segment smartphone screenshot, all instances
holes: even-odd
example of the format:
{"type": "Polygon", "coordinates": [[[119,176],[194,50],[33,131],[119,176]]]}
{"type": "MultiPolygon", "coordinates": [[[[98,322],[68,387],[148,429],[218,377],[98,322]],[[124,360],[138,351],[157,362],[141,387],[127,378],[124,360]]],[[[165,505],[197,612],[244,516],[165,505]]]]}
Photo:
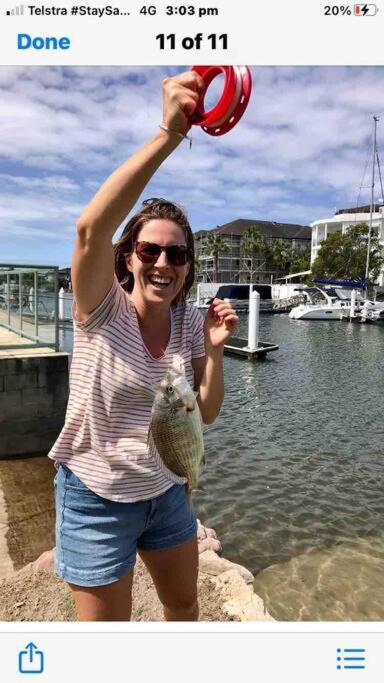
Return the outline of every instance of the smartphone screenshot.
{"type": "Polygon", "coordinates": [[[384,285],[384,113],[383,4],[338,2],[184,2],[123,0],[110,4],[57,0],[35,4],[2,0],[0,12],[0,674],[2,682],[87,680],[232,681],[379,682],[383,676],[384,612],[383,459],[384,285]]]}

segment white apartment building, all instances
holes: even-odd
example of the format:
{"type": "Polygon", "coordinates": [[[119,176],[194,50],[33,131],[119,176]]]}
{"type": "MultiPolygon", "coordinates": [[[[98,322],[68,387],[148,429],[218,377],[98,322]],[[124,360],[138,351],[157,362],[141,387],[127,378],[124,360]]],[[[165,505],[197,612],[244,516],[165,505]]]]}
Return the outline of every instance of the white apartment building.
{"type": "MultiPolygon", "coordinates": [[[[312,231],[311,254],[311,266],[316,258],[322,241],[326,240],[329,235],[334,232],[340,232],[345,233],[351,225],[363,222],[369,224],[370,216],[370,209],[368,205],[363,207],[338,210],[334,217],[317,220],[310,224],[312,231]]],[[[372,218],[372,229],[379,237],[381,243],[384,247],[384,206],[376,204],[374,207],[374,212],[372,218]]],[[[377,282],[378,286],[384,286],[384,267],[377,282]]]]}

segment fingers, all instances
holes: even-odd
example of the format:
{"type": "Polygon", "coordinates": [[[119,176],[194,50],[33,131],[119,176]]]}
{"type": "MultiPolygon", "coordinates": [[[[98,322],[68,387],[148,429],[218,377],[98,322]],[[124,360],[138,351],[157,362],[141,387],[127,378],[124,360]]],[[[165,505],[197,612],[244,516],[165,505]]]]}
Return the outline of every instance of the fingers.
{"type": "Polygon", "coordinates": [[[197,105],[199,101],[199,95],[194,91],[180,85],[177,91],[176,90],[174,95],[177,100],[179,107],[188,118],[193,114],[196,109],[197,105]]]}
{"type": "Polygon", "coordinates": [[[227,322],[231,321],[232,322],[237,323],[238,317],[235,311],[228,302],[215,298],[211,304],[209,309],[209,313],[210,317],[226,321],[227,322]]]}
{"type": "Polygon", "coordinates": [[[229,314],[225,316],[224,317],[223,319],[225,323],[228,323],[232,325],[236,325],[238,321],[238,316],[235,314],[229,314]]]}
{"type": "Polygon", "coordinates": [[[200,100],[201,93],[205,87],[202,78],[195,72],[189,71],[172,78],[166,78],[163,82],[163,124],[169,128],[171,128],[184,134],[190,127],[190,120],[196,109],[200,100]]]}
{"type": "Polygon", "coordinates": [[[200,96],[205,89],[205,84],[201,76],[194,71],[190,70],[174,77],[163,79],[163,87],[165,90],[169,90],[176,86],[182,86],[186,88],[191,90],[196,93],[200,96]]]}

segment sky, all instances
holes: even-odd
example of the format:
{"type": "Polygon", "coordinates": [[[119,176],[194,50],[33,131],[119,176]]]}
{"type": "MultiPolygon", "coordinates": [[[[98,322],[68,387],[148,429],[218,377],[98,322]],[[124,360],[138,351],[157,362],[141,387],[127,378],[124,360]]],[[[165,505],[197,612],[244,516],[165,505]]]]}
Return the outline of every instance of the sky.
{"type": "MultiPolygon", "coordinates": [[[[192,128],[193,145],[184,142],[163,164],[144,191],[142,198],[160,196],[180,203],[187,209],[193,230],[208,229],[241,218],[303,224],[332,215],[336,209],[356,205],[370,202],[370,150],[372,142],[372,114],[384,114],[384,67],[252,67],[253,87],[251,99],[244,117],[231,132],[221,137],[209,136],[196,126],[192,128]]],[[[23,263],[65,266],[70,265],[76,220],[97,189],[113,170],[156,133],[161,120],[161,84],[164,77],[179,74],[185,67],[0,67],[0,263],[23,263]]],[[[209,106],[219,96],[223,81],[219,77],[207,95],[209,106]]],[[[384,147],[384,116],[378,127],[379,154],[384,147]]],[[[378,184],[376,199],[381,197],[378,184]]]]}

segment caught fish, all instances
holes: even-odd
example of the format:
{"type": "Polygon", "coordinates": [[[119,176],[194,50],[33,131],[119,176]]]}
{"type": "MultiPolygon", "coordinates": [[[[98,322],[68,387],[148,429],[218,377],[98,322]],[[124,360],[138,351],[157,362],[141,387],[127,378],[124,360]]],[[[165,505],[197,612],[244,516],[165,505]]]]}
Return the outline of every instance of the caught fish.
{"type": "Polygon", "coordinates": [[[153,442],[161,459],[168,469],[179,476],[184,477],[188,480],[188,490],[191,491],[197,488],[200,469],[204,461],[204,449],[201,414],[195,395],[186,378],[183,374],[175,369],[170,369],[157,387],[154,400],[148,439],[153,442]]]}

